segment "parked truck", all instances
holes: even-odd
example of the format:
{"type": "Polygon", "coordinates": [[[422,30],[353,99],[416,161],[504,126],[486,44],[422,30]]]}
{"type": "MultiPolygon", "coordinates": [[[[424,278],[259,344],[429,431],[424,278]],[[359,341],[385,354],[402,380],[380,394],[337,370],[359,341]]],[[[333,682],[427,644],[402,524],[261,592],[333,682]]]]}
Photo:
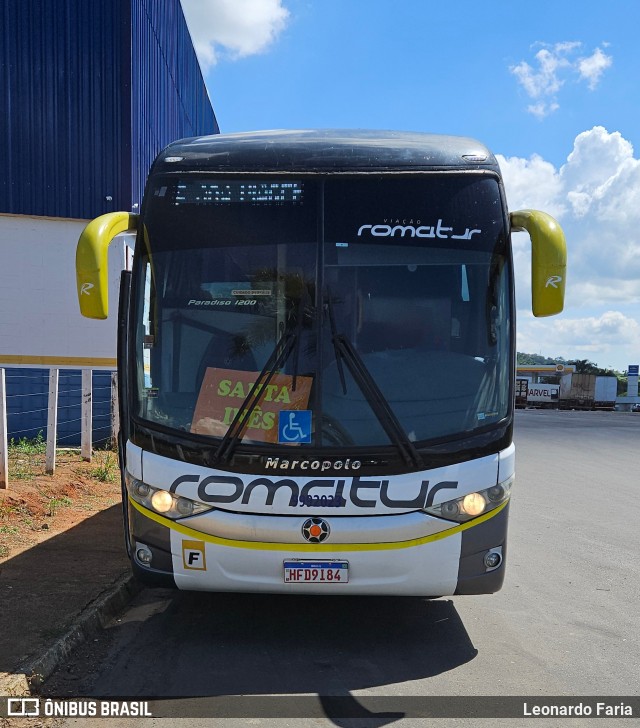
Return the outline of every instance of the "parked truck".
{"type": "Polygon", "coordinates": [[[549,384],[531,383],[528,388],[527,395],[527,401],[528,405],[544,408],[557,408],[559,397],[560,384],[549,384]]]}
{"type": "Polygon", "coordinates": [[[560,378],[560,391],[558,403],[560,409],[607,410],[614,410],[617,394],[617,378],[613,376],[599,376],[592,374],[585,374],[569,373],[560,378]]]}
{"type": "Polygon", "coordinates": [[[559,384],[546,384],[532,382],[530,378],[518,377],[516,381],[516,392],[515,401],[516,407],[523,408],[529,407],[540,408],[593,410],[614,410],[617,394],[617,378],[613,376],[599,376],[592,374],[585,374],[567,373],[559,378],[559,384]]]}
{"type": "Polygon", "coordinates": [[[523,407],[550,408],[554,409],[558,407],[560,384],[551,384],[533,383],[530,378],[517,378],[516,383],[516,397],[515,401],[516,407],[523,408],[523,407]]]}

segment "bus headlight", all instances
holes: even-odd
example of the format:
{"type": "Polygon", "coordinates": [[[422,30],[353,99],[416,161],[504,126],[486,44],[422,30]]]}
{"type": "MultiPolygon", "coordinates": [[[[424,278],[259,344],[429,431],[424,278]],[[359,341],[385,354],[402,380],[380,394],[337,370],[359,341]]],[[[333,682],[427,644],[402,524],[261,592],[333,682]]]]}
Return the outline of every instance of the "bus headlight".
{"type": "Polygon", "coordinates": [[[135,502],[170,519],[178,519],[212,510],[210,506],[183,496],[179,496],[166,490],[152,487],[126,473],[125,479],[128,493],[135,502]]]}
{"type": "Polygon", "coordinates": [[[467,495],[463,498],[462,507],[463,512],[473,517],[480,515],[485,511],[485,507],[487,503],[482,493],[472,493],[467,495]]]}
{"type": "Polygon", "coordinates": [[[170,492],[163,490],[155,490],[151,498],[151,505],[153,509],[160,513],[167,513],[173,507],[173,498],[170,492]]]}
{"type": "Polygon", "coordinates": [[[513,482],[514,476],[489,488],[471,493],[456,499],[422,509],[424,512],[437,517],[458,522],[464,522],[494,510],[508,500],[513,482]]]}

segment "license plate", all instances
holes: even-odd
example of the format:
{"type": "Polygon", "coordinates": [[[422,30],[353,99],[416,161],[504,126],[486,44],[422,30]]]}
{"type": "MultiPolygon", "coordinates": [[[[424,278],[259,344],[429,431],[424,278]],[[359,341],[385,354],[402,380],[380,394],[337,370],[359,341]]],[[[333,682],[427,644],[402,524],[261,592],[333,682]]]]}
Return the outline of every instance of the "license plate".
{"type": "Polygon", "coordinates": [[[284,561],[284,583],[347,583],[349,580],[349,565],[347,561],[284,561]]]}

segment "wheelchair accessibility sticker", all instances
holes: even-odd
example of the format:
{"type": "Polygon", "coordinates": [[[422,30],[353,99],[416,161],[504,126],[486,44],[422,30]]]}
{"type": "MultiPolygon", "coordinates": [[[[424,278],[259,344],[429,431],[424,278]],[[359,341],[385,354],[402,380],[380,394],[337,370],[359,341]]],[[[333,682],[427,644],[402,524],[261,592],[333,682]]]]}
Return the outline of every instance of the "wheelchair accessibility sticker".
{"type": "Polygon", "coordinates": [[[284,410],[279,412],[278,417],[278,442],[281,444],[296,443],[311,443],[312,410],[284,410]]]}

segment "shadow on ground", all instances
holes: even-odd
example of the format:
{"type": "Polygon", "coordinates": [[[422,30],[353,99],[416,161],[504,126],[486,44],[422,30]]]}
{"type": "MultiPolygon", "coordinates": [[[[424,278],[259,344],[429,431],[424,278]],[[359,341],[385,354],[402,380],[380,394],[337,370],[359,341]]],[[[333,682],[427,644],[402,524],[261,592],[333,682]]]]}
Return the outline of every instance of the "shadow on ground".
{"type": "Polygon", "coordinates": [[[394,685],[432,677],[473,660],[477,653],[451,600],[404,598],[235,595],[146,590],[135,599],[126,615],[107,629],[108,643],[99,657],[94,644],[87,647],[86,655],[68,669],[74,676],[71,686],[63,674],[44,686],[45,695],[62,695],[68,688],[87,696],[165,699],[193,698],[185,704],[206,711],[207,701],[219,696],[267,696],[316,694],[327,717],[340,726],[343,713],[367,720],[366,726],[380,726],[403,717],[398,713],[369,713],[351,693],[358,690],[384,687],[378,694],[394,695],[394,685]]]}
{"type": "Polygon", "coordinates": [[[76,526],[52,537],[0,564],[0,672],[10,673],[23,666],[34,653],[40,653],[65,631],[86,605],[111,586],[130,567],[124,548],[121,505],[115,505],[83,521],[76,526]]]}

